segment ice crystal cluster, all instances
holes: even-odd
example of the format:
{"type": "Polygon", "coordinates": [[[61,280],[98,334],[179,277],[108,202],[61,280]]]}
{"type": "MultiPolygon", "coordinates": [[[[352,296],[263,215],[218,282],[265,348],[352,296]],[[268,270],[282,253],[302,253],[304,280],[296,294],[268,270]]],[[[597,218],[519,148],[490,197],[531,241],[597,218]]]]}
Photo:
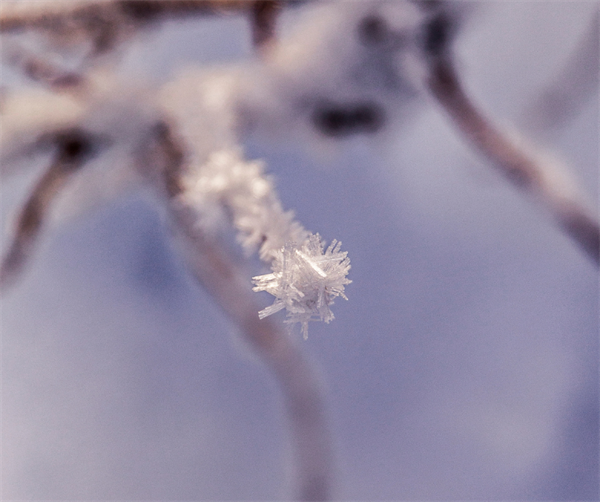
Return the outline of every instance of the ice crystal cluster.
{"type": "Polygon", "coordinates": [[[333,240],[324,252],[325,244],[319,234],[312,234],[300,246],[290,243],[283,247],[276,255],[272,265],[272,273],[252,278],[255,284],[254,291],[266,291],[277,298],[273,304],[259,312],[260,319],[286,308],[287,312],[287,323],[301,323],[304,339],[308,334],[308,322],[312,320],[321,320],[327,323],[335,318],[330,308],[337,296],[347,299],[344,293],[345,285],[351,282],[347,277],[351,264],[346,252],[340,252],[341,243],[333,240]]]}
{"type": "Polygon", "coordinates": [[[307,338],[309,320],[332,321],[334,316],[330,308],[337,295],[347,299],[344,293],[344,286],[352,281],[346,278],[351,264],[346,252],[340,252],[341,243],[335,240],[325,250],[325,244],[319,234],[311,234],[296,221],[292,211],[284,211],[271,178],[265,175],[262,161],[245,161],[239,149],[224,149],[212,153],[205,164],[190,170],[184,180],[185,189],[180,197],[182,203],[196,210],[198,224],[208,229],[227,212],[238,232],[238,240],[249,253],[259,249],[260,258],[272,266],[272,273],[254,277],[254,291],[265,291],[276,297],[273,304],[258,313],[261,319],[284,309],[288,310],[286,323],[301,323],[303,336],[307,338]]]}

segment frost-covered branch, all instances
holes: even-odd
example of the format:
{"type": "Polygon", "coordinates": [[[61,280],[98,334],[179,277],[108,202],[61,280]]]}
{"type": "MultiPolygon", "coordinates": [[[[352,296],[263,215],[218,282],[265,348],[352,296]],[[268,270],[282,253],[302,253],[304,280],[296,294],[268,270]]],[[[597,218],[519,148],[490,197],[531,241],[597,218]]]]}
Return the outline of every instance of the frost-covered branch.
{"type": "Polygon", "coordinates": [[[291,432],[295,463],[297,500],[326,500],[330,498],[332,487],[332,459],[331,442],[325,415],[321,388],[310,365],[292,339],[275,322],[259,318],[247,274],[228,253],[218,237],[206,232],[204,225],[198,225],[197,208],[187,203],[192,200],[184,194],[190,182],[182,177],[184,170],[185,148],[180,145],[165,123],[156,128],[155,147],[152,153],[153,157],[160,162],[164,162],[164,179],[166,192],[170,201],[168,207],[175,234],[187,262],[195,276],[211,294],[219,306],[240,329],[245,339],[274,373],[283,395],[291,432]]]}
{"type": "Polygon", "coordinates": [[[273,268],[273,273],[254,278],[255,291],[265,291],[276,297],[275,303],[270,307],[261,311],[258,315],[263,318],[285,308],[288,314],[288,322],[301,324],[304,337],[308,337],[308,321],[315,320],[330,322],[334,317],[329,307],[337,296],[345,298],[344,286],[350,282],[346,277],[350,267],[346,252],[340,252],[341,243],[333,242],[324,253],[324,244],[320,236],[309,233],[295,220],[292,212],[285,212],[275,192],[272,180],[264,175],[262,162],[245,162],[238,151],[221,150],[211,154],[207,162],[182,176],[183,189],[179,197],[180,202],[197,213],[196,225],[209,233],[217,220],[222,220],[225,216],[217,214],[222,208],[226,209],[238,233],[238,239],[249,253],[259,248],[259,257],[273,268]],[[205,218],[212,214],[212,221],[205,218]]]}
{"type": "Polygon", "coordinates": [[[516,186],[539,200],[553,216],[563,229],[596,263],[600,263],[600,228],[597,217],[583,201],[566,171],[555,161],[526,147],[523,138],[514,138],[503,132],[486,118],[471,101],[464,91],[454,67],[448,58],[438,58],[432,65],[428,82],[429,88],[468,142],[489,159],[496,168],[516,186]]]}
{"type": "Polygon", "coordinates": [[[205,163],[191,167],[181,180],[184,186],[181,196],[182,201],[197,211],[199,224],[209,231],[225,218],[221,210],[227,208],[233,224],[237,230],[240,243],[249,255],[258,249],[261,259],[269,263],[288,242],[301,243],[307,238],[308,233],[294,218],[293,212],[284,210],[275,192],[272,180],[264,174],[264,164],[259,161],[248,162],[243,159],[239,148],[233,147],[212,152],[205,163]]]}

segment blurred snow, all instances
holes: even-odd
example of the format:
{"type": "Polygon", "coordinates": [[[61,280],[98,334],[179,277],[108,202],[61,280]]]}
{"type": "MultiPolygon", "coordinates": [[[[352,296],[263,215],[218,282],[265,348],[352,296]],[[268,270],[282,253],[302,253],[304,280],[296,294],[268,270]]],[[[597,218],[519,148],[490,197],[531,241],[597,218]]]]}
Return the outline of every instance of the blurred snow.
{"type": "MultiPolygon", "coordinates": [[[[598,274],[586,258],[535,206],[508,186],[464,146],[441,111],[425,98],[420,111],[397,131],[385,131],[380,139],[357,137],[315,145],[303,134],[281,143],[252,139],[246,146],[250,158],[265,158],[286,208],[294,209],[304,226],[329,240],[339,238],[352,261],[347,302],[336,302],[334,323],[314,326],[304,347],[316,362],[327,389],[330,420],[338,455],[336,498],[350,500],[447,499],[598,500],[599,422],[598,274]]],[[[270,376],[236,340],[235,331],[209,298],[188,276],[172,246],[158,211],[142,195],[134,193],[68,224],[49,230],[21,283],[2,299],[2,499],[272,500],[287,497],[287,437],[276,386],[270,376]]],[[[456,52],[467,88],[494,118],[517,127],[528,102],[560,71],[591,19],[595,2],[490,2],[478,6],[456,41],[456,52]]],[[[238,17],[170,24],[145,36],[127,53],[122,69],[133,81],[167,82],[184,63],[221,64],[251,58],[248,26],[238,17]]],[[[595,204],[598,197],[598,96],[593,96],[586,109],[561,131],[548,135],[532,131],[552,153],[566,161],[595,204]]],[[[3,219],[25,193],[29,177],[2,184],[3,219]]],[[[309,6],[287,14],[281,28],[286,33],[309,6]]]]}

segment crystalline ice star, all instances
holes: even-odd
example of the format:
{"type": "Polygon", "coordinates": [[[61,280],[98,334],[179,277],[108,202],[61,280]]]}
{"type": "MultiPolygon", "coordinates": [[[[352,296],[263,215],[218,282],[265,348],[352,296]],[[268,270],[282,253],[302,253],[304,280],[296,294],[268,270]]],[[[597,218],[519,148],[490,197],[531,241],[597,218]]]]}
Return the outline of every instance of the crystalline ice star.
{"type": "Polygon", "coordinates": [[[286,322],[291,323],[299,322],[302,326],[303,337],[307,337],[309,320],[320,320],[329,322],[335,318],[330,308],[337,296],[347,299],[344,293],[344,286],[352,282],[346,277],[350,268],[350,262],[346,252],[340,252],[341,243],[334,240],[324,252],[324,242],[317,233],[309,237],[300,245],[288,244],[279,250],[272,264],[272,273],[254,277],[254,291],[266,291],[276,298],[273,304],[258,313],[261,319],[286,308],[287,312],[286,322]]]}

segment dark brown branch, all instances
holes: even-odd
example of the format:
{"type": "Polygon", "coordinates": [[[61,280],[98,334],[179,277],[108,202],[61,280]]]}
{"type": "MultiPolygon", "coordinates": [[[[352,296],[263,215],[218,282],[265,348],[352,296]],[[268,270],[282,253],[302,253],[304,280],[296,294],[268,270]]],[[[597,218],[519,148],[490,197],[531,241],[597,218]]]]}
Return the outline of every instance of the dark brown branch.
{"type": "Polygon", "coordinates": [[[268,47],[275,39],[275,31],[277,18],[282,5],[281,0],[255,0],[251,11],[252,33],[252,39],[254,47],[260,49],[268,47]]]}
{"type": "Polygon", "coordinates": [[[578,196],[558,177],[566,174],[557,172],[555,166],[545,165],[544,162],[532,155],[493,125],[477,108],[466,95],[451,62],[445,58],[433,60],[428,85],[433,95],[446,111],[459,130],[472,145],[490,160],[497,169],[513,184],[522,190],[538,197],[564,230],[589,256],[596,264],[600,263],[600,228],[597,217],[580,201],[578,196]]]}
{"type": "Polygon", "coordinates": [[[65,185],[70,176],[74,173],[85,163],[92,151],[92,143],[89,137],[78,129],[58,134],[55,139],[58,148],[54,161],[41,177],[18,215],[13,240],[4,256],[0,265],[0,291],[4,291],[15,281],[29,257],[36,242],[53,201],[65,185]]]}
{"type": "Polygon", "coordinates": [[[326,419],[321,388],[310,365],[292,339],[284,333],[281,326],[268,319],[259,320],[258,313],[260,307],[255,303],[248,275],[226,251],[216,238],[207,236],[198,228],[194,211],[179,200],[182,190],[180,180],[183,157],[183,151],[165,123],[156,128],[157,150],[150,154],[155,158],[158,154],[165,167],[163,174],[167,193],[170,200],[169,207],[175,233],[189,266],[194,275],[213,297],[224,312],[239,328],[244,338],[272,371],[284,397],[285,407],[291,433],[295,462],[297,486],[295,500],[329,500],[331,495],[332,459],[331,442],[326,419]]]}

